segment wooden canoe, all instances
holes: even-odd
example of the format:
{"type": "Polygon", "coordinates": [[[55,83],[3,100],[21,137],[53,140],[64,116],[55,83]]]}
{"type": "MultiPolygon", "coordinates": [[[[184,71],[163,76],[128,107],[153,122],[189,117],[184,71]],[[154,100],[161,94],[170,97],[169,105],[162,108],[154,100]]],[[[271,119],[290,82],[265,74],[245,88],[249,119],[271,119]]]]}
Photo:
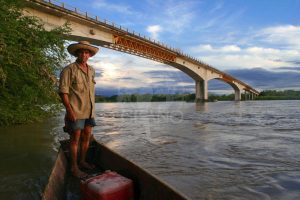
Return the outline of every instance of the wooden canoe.
{"type": "MultiPolygon", "coordinates": [[[[94,140],[91,143],[87,156],[87,159],[98,167],[101,167],[101,170],[110,170],[115,171],[124,176],[133,180],[134,186],[135,200],[187,200],[189,198],[144,169],[133,163],[107,147],[94,140]]],[[[80,180],[73,177],[70,174],[68,163],[69,158],[68,149],[69,140],[61,141],[61,145],[55,163],[44,191],[42,195],[42,199],[45,200],[80,199],[79,184],[80,180]]]]}

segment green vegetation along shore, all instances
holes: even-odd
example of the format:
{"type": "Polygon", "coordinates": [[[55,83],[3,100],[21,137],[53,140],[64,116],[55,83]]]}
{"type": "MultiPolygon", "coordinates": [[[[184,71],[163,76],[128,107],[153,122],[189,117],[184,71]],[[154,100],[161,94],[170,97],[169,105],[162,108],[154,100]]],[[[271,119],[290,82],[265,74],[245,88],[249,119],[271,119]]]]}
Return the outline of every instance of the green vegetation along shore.
{"type": "Polygon", "coordinates": [[[50,31],[46,31],[39,20],[22,14],[22,7],[25,1],[19,0],[0,0],[0,78],[0,126],[28,123],[43,119],[61,110],[62,109],[55,105],[60,105],[58,96],[55,88],[57,79],[56,72],[61,70],[62,65],[66,62],[67,56],[64,45],[65,41],[61,36],[69,32],[69,28],[66,26],[56,28],[50,31]]]}
{"type": "MultiPolygon", "coordinates": [[[[186,93],[188,94],[133,94],[115,95],[108,97],[103,96],[99,95],[96,96],[96,102],[100,103],[103,102],[151,102],[174,101],[179,101],[194,102],[195,100],[195,94],[190,94],[186,93]]],[[[259,96],[255,97],[254,101],[255,100],[300,100],[300,91],[288,90],[282,91],[270,90],[266,90],[261,92],[259,96]]],[[[209,94],[208,100],[209,102],[218,101],[230,101],[234,100],[234,94],[225,95],[221,95],[209,94]]],[[[246,99],[244,94],[242,94],[242,95],[242,100],[246,99]]]]}
{"type": "Polygon", "coordinates": [[[194,101],[195,97],[195,94],[127,94],[123,95],[115,95],[108,97],[97,95],[96,98],[96,102],[143,102],[154,102],[173,101],[194,101]]]}
{"type": "Polygon", "coordinates": [[[256,97],[255,100],[300,100],[300,91],[290,90],[279,91],[275,90],[264,90],[266,91],[262,91],[259,96],[256,97]]]}

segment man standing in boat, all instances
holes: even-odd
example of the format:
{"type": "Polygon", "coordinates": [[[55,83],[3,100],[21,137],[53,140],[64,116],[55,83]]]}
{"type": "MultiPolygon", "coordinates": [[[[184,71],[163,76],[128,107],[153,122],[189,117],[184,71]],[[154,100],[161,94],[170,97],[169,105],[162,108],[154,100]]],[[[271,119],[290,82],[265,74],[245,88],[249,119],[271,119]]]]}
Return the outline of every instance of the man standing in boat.
{"type": "Polygon", "coordinates": [[[86,41],[80,41],[80,42],[69,45],[67,49],[69,53],[77,58],[75,62],[65,67],[61,73],[59,84],[59,93],[66,110],[65,123],[65,127],[70,134],[70,145],[71,167],[71,171],[73,175],[80,178],[88,175],[79,169],[91,169],[95,167],[93,165],[86,162],[86,156],[89,145],[92,129],[95,125],[94,116],[95,118],[95,71],[91,66],[87,64],[88,59],[96,54],[99,49],[91,45],[86,41]],[[80,153],[79,162],[77,159],[79,145],[80,141],[80,153]]]}

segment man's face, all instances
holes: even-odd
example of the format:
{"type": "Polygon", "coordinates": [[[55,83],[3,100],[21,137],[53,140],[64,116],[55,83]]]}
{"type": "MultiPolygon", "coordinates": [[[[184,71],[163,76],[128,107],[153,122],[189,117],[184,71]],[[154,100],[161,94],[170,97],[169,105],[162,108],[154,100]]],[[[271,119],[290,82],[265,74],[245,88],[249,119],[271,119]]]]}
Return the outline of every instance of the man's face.
{"type": "Polygon", "coordinates": [[[90,51],[85,49],[80,49],[80,51],[79,49],[77,53],[78,55],[78,61],[86,63],[90,57],[91,55],[90,56],[90,51]]]}

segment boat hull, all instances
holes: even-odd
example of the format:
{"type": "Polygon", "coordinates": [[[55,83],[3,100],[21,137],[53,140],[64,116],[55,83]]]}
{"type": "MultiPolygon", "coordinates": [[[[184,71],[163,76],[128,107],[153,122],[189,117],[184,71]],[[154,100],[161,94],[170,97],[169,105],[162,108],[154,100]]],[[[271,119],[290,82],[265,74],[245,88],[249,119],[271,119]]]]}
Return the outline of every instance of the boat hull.
{"type": "MultiPolygon", "coordinates": [[[[128,178],[132,180],[134,184],[134,192],[136,200],[184,200],[188,199],[185,195],[181,193],[155,176],[131,161],[130,161],[114,151],[94,140],[91,143],[88,153],[87,158],[89,162],[93,162],[97,166],[101,167],[101,170],[108,170],[115,171],[123,176],[128,178]]],[[[70,174],[68,164],[69,157],[68,148],[68,143],[70,143],[66,140],[61,142],[61,146],[59,150],[58,155],[56,160],[52,171],[50,175],[48,183],[44,191],[42,198],[44,200],[54,200],[68,199],[66,193],[66,182],[71,179],[66,177],[70,174]]]]}

